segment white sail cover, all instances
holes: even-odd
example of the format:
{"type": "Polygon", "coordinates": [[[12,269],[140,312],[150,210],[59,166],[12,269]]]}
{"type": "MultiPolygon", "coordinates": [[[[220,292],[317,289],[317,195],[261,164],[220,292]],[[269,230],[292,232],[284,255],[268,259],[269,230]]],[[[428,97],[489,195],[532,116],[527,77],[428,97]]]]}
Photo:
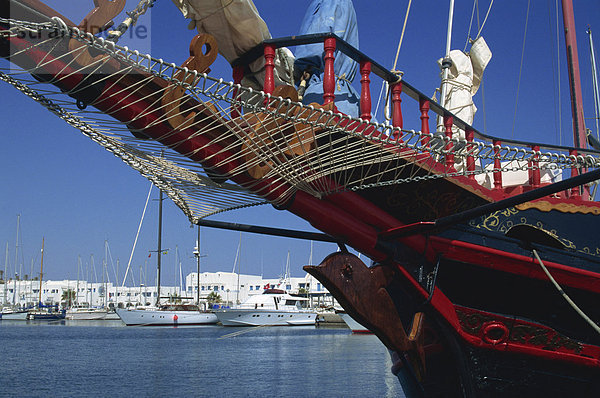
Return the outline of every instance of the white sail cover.
{"type": "MultiPolygon", "coordinates": [[[[252,0],[172,0],[186,18],[192,19],[188,27],[192,29],[196,28],[199,33],[208,33],[216,38],[219,52],[230,64],[258,44],[271,37],[270,33],[266,24],[259,14],[252,0]]],[[[293,72],[294,56],[286,47],[276,50],[275,69],[275,85],[288,84],[293,86],[293,72]]],[[[242,83],[261,90],[264,80],[264,59],[260,58],[250,65],[250,69],[253,75],[245,76],[242,83]]]]}
{"type": "MultiPolygon", "coordinates": [[[[469,124],[473,123],[474,115],[477,109],[473,102],[472,98],[477,92],[481,82],[484,70],[491,59],[492,54],[483,37],[480,37],[472,43],[471,51],[468,53],[458,50],[453,50],[449,53],[449,57],[452,63],[448,74],[447,87],[445,99],[445,108],[464,121],[469,124]]],[[[464,132],[460,132],[460,138],[464,138],[464,132]]],[[[442,59],[437,62],[441,68],[442,59]]]]}

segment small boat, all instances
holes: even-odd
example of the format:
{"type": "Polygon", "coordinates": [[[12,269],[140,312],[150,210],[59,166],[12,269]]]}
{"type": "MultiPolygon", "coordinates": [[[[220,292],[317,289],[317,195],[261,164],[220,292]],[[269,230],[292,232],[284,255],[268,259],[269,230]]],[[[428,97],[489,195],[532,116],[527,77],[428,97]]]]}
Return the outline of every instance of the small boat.
{"type": "Polygon", "coordinates": [[[301,303],[308,301],[308,298],[293,296],[282,290],[276,289],[266,289],[263,294],[250,296],[245,302],[233,308],[227,308],[214,311],[220,323],[224,326],[285,326],[314,325],[317,315],[315,311],[302,308],[301,303]]]}
{"type": "MultiPolygon", "coordinates": [[[[65,318],[69,320],[106,320],[111,312],[105,308],[81,307],[73,307],[66,311],[66,315],[65,318]]],[[[117,317],[112,319],[119,319],[117,315],[117,317]]]]}
{"type": "Polygon", "coordinates": [[[52,305],[48,306],[40,306],[38,309],[30,311],[28,314],[28,320],[61,320],[65,319],[66,313],[66,309],[59,309],[57,305],[52,305]]]}
{"type": "Polygon", "coordinates": [[[8,309],[3,309],[0,315],[0,319],[5,321],[10,320],[20,320],[24,321],[28,319],[28,311],[26,310],[8,309]]]}
{"type": "Polygon", "coordinates": [[[201,310],[197,305],[185,304],[169,304],[156,308],[137,308],[117,309],[116,312],[122,321],[128,326],[168,326],[191,325],[201,325],[216,324],[218,320],[216,315],[211,312],[201,310]]]}
{"type": "Polygon", "coordinates": [[[361,324],[344,311],[335,311],[340,316],[343,321],[350,329],[352,333],[363,334],[373,334],[370,330],[361,324]]]}

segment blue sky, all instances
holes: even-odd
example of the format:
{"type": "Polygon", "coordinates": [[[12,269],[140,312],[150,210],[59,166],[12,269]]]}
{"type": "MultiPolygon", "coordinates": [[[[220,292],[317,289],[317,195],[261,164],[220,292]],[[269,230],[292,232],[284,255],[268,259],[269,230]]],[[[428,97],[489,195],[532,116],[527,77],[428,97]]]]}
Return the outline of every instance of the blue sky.
{"type": "MultiPolygon", "coordinates": [[[[33,259],[33,275],[39,275],[41,243],[45,236],[44,279],[77,278],[77,257],[81,256],[84,268],[89,268],[92,254],[99,279],[104,255],[104,241],[108,240],[113,262],[109,264],[109,274],[113,282],[117,258],[121,277],[128,260],[150,183],[116,158],[6,84],[0,84],[2,103],[2,144],[0,148],[0,246],[1,250],[0,269],[4,270],[4,251],[8,242],[9,270],[14,270],[17,214],[21,214],[18,264],[23,264],[23,274],[30,274],[33,259]]],[[[572,135],[564,52],[564,35],[559,31],[561,86],[561,127],[558,118],[555,15],[553,1],[531,1],[530,11],[514,133],[515,103],[527,5],[526,1],[508,0],[495,3],[482,33],[494,55],[484,75],[484,87],[475,98],[479,110],[474,125],[480,130],[492,135],[544,142],[570,144],[572,135]]],[[[439,71],[436,61],[444,54],[448,4],[440,0],[413,2],[397,68],[404,71],[404,79],[425,93],[431,95],[439,84],[439,71]]],[[[357,1],[355,5],[360,38],[360,49],[386,67],[392,68],[408,1],[357,1]]],[[[243,234],[241,246],[241,272],[275,277],[283,272],[289,250],[293,276],[303,276],[302,266],[308,263],[311,242],[243,234]]],[[[169,0],[159,0],[149,15],[140,19],[150,36],[129,45],[180,65],[188,56],[188,45],[195,32],[187,30],[187,22],[169,0]]],[[[177,245],[184,274],[197,269],[192,253],[197,231],[170,201],[165,201],[163,224],[163,247],[171,250],[163,258],[163,284],[175,284],[176,274],[175,249],[177,245]]],[[[577,1],[575,12],[586,118],[594,117],[589,53],[585,31],[589,24],[600,44],[600,4],[595,0],[577,1]]],[[[203,228],[201,242],[203,271],[232,271],[240,233],[203,228]]],[[[255,4],[275,38],[297,34],[308,2],[257,0],[255,4]]],[[[312,230],[309,224],[292,215],[265,206],[219,215],[211,219],[306,230],[312,230]]],[[[147,271],[149,284],[155,272],[156,254],[148,259],[149,250],[156,250],[157,203],[154,199],[149,206],[133,260],[134,279],[139,282],[140,267],[147,271]]],[[[452,47],[464,49],[471,13],[472,1],[456,1],[452,47]]],[[[52,1],[47,3],[63,11],[67,16],[78,23],[87,11],[82,5],[93,1],[52,1]]],[[[313,257],[316,263],[337,248],[333,244],[315,243],[313,257]]],[[[220,57],[212,67],[214,76],[229,78],[232,70],[220,57]]],[[[418,117],[417,105],[407,98],[403,103],[406,121],[418,117]]],[[[373,107],[378,94],[380,82],[372,78],[373,107]]],[[[481,0],[481,21],[489,3],[481,0]]],[[[138,0],[129,0],[126,9],[134,8],[138,0]]],[[[155,188],[152,199],[159,197],[155,188]]],[[[595,129],[590,119],[587,126],[595,129]]],[[[420,128],[406,124],[407,128],[420,128]]]]}

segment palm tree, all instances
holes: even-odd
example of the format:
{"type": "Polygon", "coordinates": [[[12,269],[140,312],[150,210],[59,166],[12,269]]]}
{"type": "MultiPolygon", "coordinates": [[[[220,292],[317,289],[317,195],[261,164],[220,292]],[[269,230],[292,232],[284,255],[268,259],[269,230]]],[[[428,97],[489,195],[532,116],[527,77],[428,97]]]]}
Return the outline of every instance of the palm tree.
{"type": "Polygon", "coordinates": [[[222,298],[221,297],[218,293],[213,291],[207,296],[207,300],[209,304],[216,303],[220,303],[222,302],[222,298]]]}
{"type": "Polygon", "coordinates": [[[74,301],[75,297],[75,291],[71,289],[68,289],[62,292],[61,301],[62,302],[64,303],[64,307],[71,307],[74,301]]]}

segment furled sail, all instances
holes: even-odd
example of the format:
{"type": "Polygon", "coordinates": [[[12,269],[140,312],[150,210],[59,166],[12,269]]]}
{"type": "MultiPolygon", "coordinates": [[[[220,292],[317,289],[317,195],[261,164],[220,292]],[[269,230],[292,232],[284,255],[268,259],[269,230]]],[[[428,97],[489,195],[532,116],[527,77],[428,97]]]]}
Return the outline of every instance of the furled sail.
{"type": "MultiPolygon", "coordinates": [[[[453,50],[448,54],[452,64],[449,69],[448,78],[445,82],[447,88],[445,98],[445,108],[467,123],[472,125],[477,108],[473,102],[472,98],[478,90],[482,80],[483,73],[492,56],[492,54],[483,37],[480,37],[473,42],[469,54],[459,50],[453,50]]],[[[459,139],[464,139],[464,132],[459,133],[459,139]]],[[[442,58],[437,62],[442,68],[442,58]]]]}
{"type": "MultiPolygon", "coordinates": [[[[219,53],[230,63],[263,41],[271,38],[267,25],[260,16],[252,0],[172,0],[181,11],[185,17],[192,20],[188,27],[192,29],[196,28],[199,33],[207,33],[215,37],[218,45],[219,53]]],[[[286,48],[276,49],[275,68],[275,85],[285,84],[293,85],[293,69],[294,57],[290,50],[286,48]]],[[[264,58],[259,58],[249,66],[251,73],[244,76],[241,84],[262,90],[264,79],[264,58]]]]}

